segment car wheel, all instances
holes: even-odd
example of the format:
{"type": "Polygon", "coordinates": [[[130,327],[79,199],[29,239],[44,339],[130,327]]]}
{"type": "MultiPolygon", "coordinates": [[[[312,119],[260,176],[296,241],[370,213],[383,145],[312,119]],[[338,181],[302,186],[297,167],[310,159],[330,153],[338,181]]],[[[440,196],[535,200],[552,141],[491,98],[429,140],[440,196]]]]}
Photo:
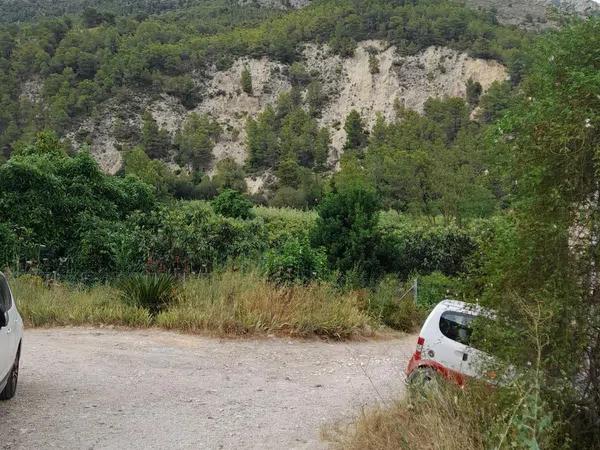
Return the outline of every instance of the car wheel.
{"type": "Polygon", "coordinates": [[[437,382],[439,376],[436,370],[432,368],[428,367],[421,367],[413,370],[407,379],[407,383],[412,386],[424,386],[432,384],[432,382],[437,382]]]}
{"type": "Polygon", "coordinates": [[[8,380],[6,385],[4,389],[0,394],[0,400],[9,400],[13,398],[16,392],[17,388],[19,367],[20,355],[20,348],[19,348],[8,380]]]}

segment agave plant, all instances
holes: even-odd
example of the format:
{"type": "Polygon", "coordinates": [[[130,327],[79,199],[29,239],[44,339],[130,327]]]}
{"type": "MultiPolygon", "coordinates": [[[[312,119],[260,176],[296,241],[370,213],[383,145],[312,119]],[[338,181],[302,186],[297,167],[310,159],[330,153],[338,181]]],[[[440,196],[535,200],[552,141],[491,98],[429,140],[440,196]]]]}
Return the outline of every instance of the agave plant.
{"type": "Polygon", "coordinates": [[[133,305],[145,308],[154,316],[161,312],[174,299],[177,288],[177,280],[174,276],[167,274],[136,274],[122,281],[120,287],[124,301],[133,305]]]}

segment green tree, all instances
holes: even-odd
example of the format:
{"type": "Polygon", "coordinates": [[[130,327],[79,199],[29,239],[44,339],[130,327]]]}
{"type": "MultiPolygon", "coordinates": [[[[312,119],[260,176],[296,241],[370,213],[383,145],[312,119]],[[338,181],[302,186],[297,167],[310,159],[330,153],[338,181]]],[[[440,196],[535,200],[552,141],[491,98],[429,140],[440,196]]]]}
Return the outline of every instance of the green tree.
{"type": "Polygon", "coordinates": [[[144,114],[142,118],[142,129],[141,136],[142,140],[141,143],[149,157],[156,159],[164,158],[168,155],[172,145],[171,142],[171,138],[167,130],[160,129],[156,121],[153,117],[151,113],[147,111],[144,114]]]}
{"type": "Polygon", "coordinates": [[[366,131],[362,118],[357,110],[352,110],[348,115],[345,122],[344,129],[346,132],[346,141],[344,147],[344,152],[358,151],[362,150],[366,145],[368,141],[368,131],[366,131]]]}
{"type": "Polygon", "coordinates": [[[242,166],[237,163],[233,158],[225,158],[217,163],[215,174],[212,179],[212,181],[217,190],[231,189],[237,191],[244,192],[248,189],[245,180],[246,174],[242,166]]]}
{"type": "Polygon", "coordinates": [[[311,237],[313,245],[317,247],[324,246],[331,267],[345,273],[353,271],[358,274],[363,281],[367,281],[379,274],[380,268],[376,252],[380,241],[380,237],[377,227],[379,215],[379,203],[376,192],[358,184],[353,184],[332,192],[325,197],[318,209],[319,216],[315,224],[311,237]]]}
{"type": "Polygon", "coordinates": [[[248,166],[254,170],[267,168],[275,166],[279,157],[279,145],[276,124],[276,115],[274,110],[270,105],[263,111],[256,120],[249,118],[246,125],[247,141],[246,141],[249,154],[248,166]]]}
{"type": "Polygon", "coordinates": [[[313,81],[307,86],[306,101],[308,105],[310,114],[314,117],[319,117],[325,104],[327,96],[323,92],[322,84],[318,81],[313,81]]]}
{"type": "Polygon", "coordinates": [[[251,72],[247,66],[244,66],[244,67],[241,73],[241,79],[240,81],[243,92],[244,92],[249,95],[253,95],[253,84],[251,72]]]}
{"type": "Polygon", "coordinates": [[[374,53],[370,53],[369,56],[369,70],[372,75],[379,74],[380,72],[379,60],[378,60],[376,55],[374,53]]]}
{"type": "Polygon", "coordinates": [[[213,156],[212,152],[221,132],[221,128],[219,124],[211,119],[207,114],[199,115],[193,112],[187,119],[175,140],[178,150],[177,160],[179,164],[188,166],[192,171],[205,170],[210,166],[213,156]]]}
{"type": "Polygon", "coordinates": [[[480,83],[472,80],[470,77],[466,83],[466,95],[467,103],[472,107],[470,108],[475,108],[479,103],[480,97],[482,93],[482,87],[480,83]]]}
{"type": "Polygon", "coordinates": [[[501,327],[488,335],[488,341],[496,353],[517,366],[533,363],[535,369],[527,374],[525,389],[529,389],[532,395],[518,400],[525,403],[525,407],[515,411],[513,419],[505,425],[510,446],[517,447],[525,445],[547,448],[566,442],[573,448],[594,448],[600,440],[600,430],[596,425],[600,419],[600,377],[594,368],[600,367],[600,316],[598,312],[598,281],[600,226],[599,184],[600,112],[600,19],[571,24],[542,38],[531,50],[531,64],[521,86],[522,93],[507,111],[493,138],[495,152],[502,145],[507,154],[505,171],[515,180],[514,227],[502,229],[486,251],[488,256],[485,302],[497,311],[499,321],[511,323],[511,327],[501,327]]]}
{"type": "Polygon", "coordinates": [[[246,219],[253,218],[252,204],[244,195],[237,191],[230,189],[225,189],[210,203],[216,213],[228,217],[246,219]]]}

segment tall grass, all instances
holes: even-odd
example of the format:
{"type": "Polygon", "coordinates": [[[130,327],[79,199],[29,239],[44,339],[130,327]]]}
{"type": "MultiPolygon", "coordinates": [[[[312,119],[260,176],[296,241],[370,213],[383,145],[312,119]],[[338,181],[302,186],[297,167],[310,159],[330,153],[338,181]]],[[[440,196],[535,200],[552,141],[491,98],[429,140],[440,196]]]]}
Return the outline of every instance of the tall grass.
{"type": "Polygon", "coordinates": [[[486,387],[478,386],[462,389],[448,383],[427,387],[425,392],[409,391],[407,395],[393,403],[364,410],[355,422],[349,425],[339,425],[323,430],[323,438],[330,441],[332,450],[471,450],[488,448],[486,431],[494,417],[494,397],[486,387]]]}
{"type": "Polygon", "coordinates": [[[100,285],[90,288],[59,284],[55,283],[48,286],[40,277],[22,276],[11,280],[11,286],[20,312],[27,326],[34,327],[94,325],[109,325],[135,327],[148,327],[151,322],[149,312],[144,308],[128,305],[121,300],[121,293],[116,289],[107,285],[100,285]]]}
{"type": "Polygon", "coordinates": [[[338,338],[348,338],[355,335],[365,336],[373,334],[374,321],[360,308],[360,303],[357,293],[342,293],[329,285],[319,285],[284,287],[278,287],[255,273],[224,272],[207,278],[195,278],[184,283],[177,300],[171,308],[157,316],[156,322],[159,327],[178,329],[191,332],[209,331],[219,334],[231,334],[270,333],[303,336],[317,335],[338,338]]]}
{"type": "MultiPolygon", "coordinates": [[[[283,288],[268,282],[260,274],[228,271],[206,277],[190,278],[180,283],[170,302],[163,305],[161,300],[162,311],[131,302],[128,293],[107,285],[100,285],[90,288],[59,284],[48,284],[36,277],[24,276],[13,279],[11,283],[21,313],[28,326],[103,325],[115,325],[135,327],[157,326],[162,328],[193,333],[206,333],[222,335],[275,334],[297,336],[321,336],[339,339],[373,335],[378,323],[364,310],[358,292],[341,292],[331,285],[314,285],[283,288]]],[[[140,283],[134,283],[136,295],[140,283]]],[[[153,292],[158,290],[147,288],[153,292]]]]}

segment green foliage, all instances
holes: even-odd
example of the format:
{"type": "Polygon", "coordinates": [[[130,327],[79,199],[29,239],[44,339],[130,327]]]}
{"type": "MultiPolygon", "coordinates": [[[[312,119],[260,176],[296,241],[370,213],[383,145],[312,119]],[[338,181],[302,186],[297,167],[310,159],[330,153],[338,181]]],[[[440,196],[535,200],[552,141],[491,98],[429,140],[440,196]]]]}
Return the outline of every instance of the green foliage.
{"type": "Polygon", "coordinates": [[[10,224],[22,246],[18,250],[19,258],[27,259],[46,270],[56,270],[61,264],[61,258],[69,265],[78,258],[82,240],[86,231],[85,224],[92,220],[115,222],[122,220],[137,210],[148,211],[153,207],[155,202],[151,187],[131,177],[112,177],[103,174],[89,154],[82,152],[73,157],[66,156],[59,151],[42,151],[38,149],[23,155],[16,155],[0,168],[0,222],[10,224]]]}
{"type": "Polygon", "coordinates": [[[447,223],[455,221],[461,226],[465,219],[490,216],[498,207],[498,198],[504,193],[497,189],[499,175],[490,173],[492,159],[485,146],[484,132],[479,125],[470,121],[468,107],[461,98],[426,101],[424,117],[417,113],[400,108],[397,120],[389,124],[379,115],[361,160],[346,155],[341,162],[342,169],[335,179],[361,180],[377,190],[385,207],[426,215],[432,218],[442,215],[447,223]]]}
{"type": "Polygon", "coordinates": [[[478,117],[485,123],[493,123],[500,119],[505,111],[509,108],[512,99],[511,90],[511,86],[509,82],[494,82],[485,94],[481,97],[480,104],[481,110],[478,117]]]}
{"type": "Polygon", "coordinates": [[[387,276],[382,279],[368,296],[366,308],[369,314],[377,320],[392,328],[408,332],[413,332],[415,328],[421,325],[424,319],[424,310],[419,309],[415,304],[411,296],[400,298],[406,289],[396,276],[387,276]]]}
{"type": "Polygon", "coordinates": [[[344,152],[357,152],[363,149],[366,145],[368,141],[368,132],[365,128],[363,121],[360,115],[356,110],[352,110],[348,115],[345,122],[344,127],[346,134],[346,141],[344,147],[344,152]]]}
{"type": "Polygon", "coordinates": [[[240,220],[215,214],[209,205],[199,202],[180,202],[171,207],[164,206],[144,217],[139,217],[132,228],[138,236],[137,240],[147,258],[146,265],[150,271],[165,271],[175,273],[206,273],[217,267],[222,267],[226,262],[244,257],[249,259],[256,258],[265,250],[267,241],[265,228],[261,220],[240,220]]]}
{"type": "Polygon", "coordinates": [[[212,182],[216,190],[219,191],[226,189],[230,189],[235,191],[244,192],[248,189],[245,180],[246,174],[242,166],[239,165],[236,161],[231,158],[225,158],[217,163],[215,174],[212,179],[212,182]]]}
{"type": "Polygon", "coordinates": [[[319,128],[316,118],[303,108],[300,92],[296,89],[279,96],[275,110],[270,105],[255,119],[249,119],[246,126],[249,157],[248,165],[250,169],[255,170],[275,168],[283,175],[286,181],[281,181],[283,185],[296,188],[299,182],[299,166],[321,170],[325,165],[329,154],[330,139],[328,131],[324,128],[319,128]]]}
{"type": "Polygon", "coordinates": [[[147,309],[152,317],[154,317],[169,306],[175,298],[177,287],[177,280],[172,275],[166,274],[137,274],[124,279],[120,284],[120,288],[124,301],[133,306],[147,309]]]}
{"type": "Polygon", "coordinates": [[[310,245],[307,238],[303,240],[297,239],[291,239],[286,242],[280,247],[266,253],[265,258],[265,268],[268,278],[272,281],[278,284],[307,283],[326,279],[328,274],[327,265],[327,257],[325,253],[322,249],[313,249],[310,245]]]}
{"type": "Polygon", "coordinates": [[[213,156],[212,152],[216,142],[221,134],[221,128],[219,124],[211,119],[208,115],[199,115],[193,112],[187,119],[180,132],[176,136],[175,141],[178,148],[177,160],[180,165],[188,167],[193,171],[206,170],[210,165],[213,156]]]}
{"type": "Polygon", "coordinates": [[[357,270],[360,277],[366,280],[376,276],[380,269],[376,253],[380,240],[380,236],[377,228],[379,205],[375,192],[360,185],[351,185],[327,195],[318,208],[319,216],[312,233],[312,241],[314,245],[324,247],[331,267],[342,272],[357,270]]]}
{"type": "Polygon", "coordinates": [[[504,339],[490,338],[492,347],[496,341],[507,344],[499,347],[500,356],[518,365],[533,362],[537,375],[526,384],[524,399],[530,402],[529,391],[538,398],[531,406],[540,409],[540,414],[532,414],[528,404],[519,412],[524,426],[516,437],[511,423],[505,423],[507,447],[526,442],[532,446],[558,448],[558,443],[570,441],[570,446],[576,448],[593,448],[599,441],[598,428],[592,425],[600,416],[600,378],[589,369],[600,362],[597,304],[598,228],[598,153],[600,138],[597,128],[600,121],[600,19],[574,23],[541,39],[531,50],[531,63],[514,104],[508,108],[492,139],[495,150],[505,152],[505,170],[514,185],[514,229],[502,235],[498,246],[489,248],[483,270],[484,302],[498,312],[498,316],[513,323],[513,328],[497,330],[504,339]],[[542,413],[542,404],[552,412],[552,424],[544,424],[547,415],[542,413]],[[560,434],[551,442],[552,433],[543,432],[547,426],[560,434]],[[576,387],[586,385],[585,393],[576,387]]]}
{"type": "Polygon", "coordinates": [[[298,62],[294,62],[291,66],[289,70],[289,75],[290,81],[293,86],[302,86],[306,85],[311,81],[311,77],[307,71],[304,65],[298,62]]]}
{"type": "Polygon", "coordinates": [[[470,108],[475,108],[479,103],[480,97],[482,93],[482,87],[480,83],[469,78],[466,84],[466,97],[467,103],[472,107],[470,108]]]}
{"type": "Polygon", "coordinates": [[[83,23],[87,28],[91,28],[96,27],[104,23],[115,25],[115,15],[108,13],[101,13],[95,9],[87,7],[82,14],[82,19],[83,23]]]}
{"type": "Polygon", "coordinates": [[[245,65],[241,73],[241,77],[240,81],[242,90],[247,94],[249,95],[253,95],[253,89],[252,76],[250,71],[248,67],[246,66],[245,65]]]}
{"type": "Polygon", "coordinates": [[[15,234],[9,225],[5,223],[0,222],[0,268],[4,268],[13,264],[15,259],[17,256],[16,252],[17,248],[17,238],[15,234]]]}
{"type": "Polygon", "coordinates": [[[141,134],[141,143],[148,156],[154,159],[159,159],[167,157],[172,146],[171,137],[166,129],[160,129],[158,125],[150,112],[145,112],[143,116],[143,122],[141,134]]]}
{"type": "Polygon", "coordinates": [[[383,266],[390,272],[396,273],[405,279],[415,272],[425,275],[438,271],[448,276],[454,276],[467,271],[467,262],[477,249],[477,244],[474,238],[467,231],[454,226],[434,227],[424,227],[406,223],[382,229],[383,240],[379,250],[379,257],[383,266]]]}
{"type": "Polygon", "coordinates": [[[216,213],[228,217],[244,219],[248,219],[253,217],[252,208],[252,203],[242,194],[240,192],[229,189],[224,189],[211,203],[213,208],[216,213]]]}
{"type": "MultiPolygon", "coordinates": [[[[229,0],[211,0],[196,2],[134,0],[126,2],[102,0],[93,4],[86,0],[58,0],[50,4],[38,0],[16,4],[10,0],[0,0],[1,21],[33,21],[0,26],[0,147],[7,152],[14,143],[36,131],[49,127],[57,131],[61,137],[86,118],[98,112],[105,101],[111,98],[130,97],[142,93],[150,96],[168,93],[177,97],[186,108],[193,108],[201,97],[201,88],[192,79],[189,73],[205,73],[212,67],[227,68],[235,58],[265,56],[292,64],[299,58],[301,46],[308,42],[329,43],[334,52],[351,56],[358,41],[369,39],[386,39],[403,53],[415,53],[432,45],[449,45],[461,51],[466,50],[476,55],[498,59],[510,64],[515,80],[526,64],[519,50],[525,40],[521,31],[500,26],[488,15],[472,11],[452,2],[436,0],[390,3],[384,0],[357,2],[350,0],[325,0],[301,9],[284,12],[251,4],[232,8],[229,0]],[[42,88],[35,90],[35,102],[20,94],[29,90],[31,80],[39,80],[42,88]],[[81,22],[68,17],[50,18],[63,15],[85,15],[81,22]]],[[[149,154],[164,156],[170,148],[165,136],[149,125],[145,143],[149,154]]],[[[305,86],[311,79],[296,64],[291,72],[295,85],[305,86]]]]}
{"type": "Polygon", "coordinates": [[[380,72],[379,60],[377,58],[375,54],[371,53],[369,55],[369,71],[372,75],[379,74],[380,72]]]}
{"type": "Polygon", "coordinates": [[[428,310],[432,309],[438,303],[445,299],[449,299],[462,300],[458,297],[459,289],[457,280],[447,276],[440,272],[436,271],[430,274],[421,276],[417,276],[417,297],[418,305],[428,310]]]}
{"type": "Polygon", "coordinates": [[[270,248],[280,247],[289,240],[296,239],[303,241],[309,237],[310,231],[314,225],[317,216],[314,211],[302,211],[290,208],[277,208],[255,207],[255,214],[264,221],[267,230],[268,244],[270,248]]]}

